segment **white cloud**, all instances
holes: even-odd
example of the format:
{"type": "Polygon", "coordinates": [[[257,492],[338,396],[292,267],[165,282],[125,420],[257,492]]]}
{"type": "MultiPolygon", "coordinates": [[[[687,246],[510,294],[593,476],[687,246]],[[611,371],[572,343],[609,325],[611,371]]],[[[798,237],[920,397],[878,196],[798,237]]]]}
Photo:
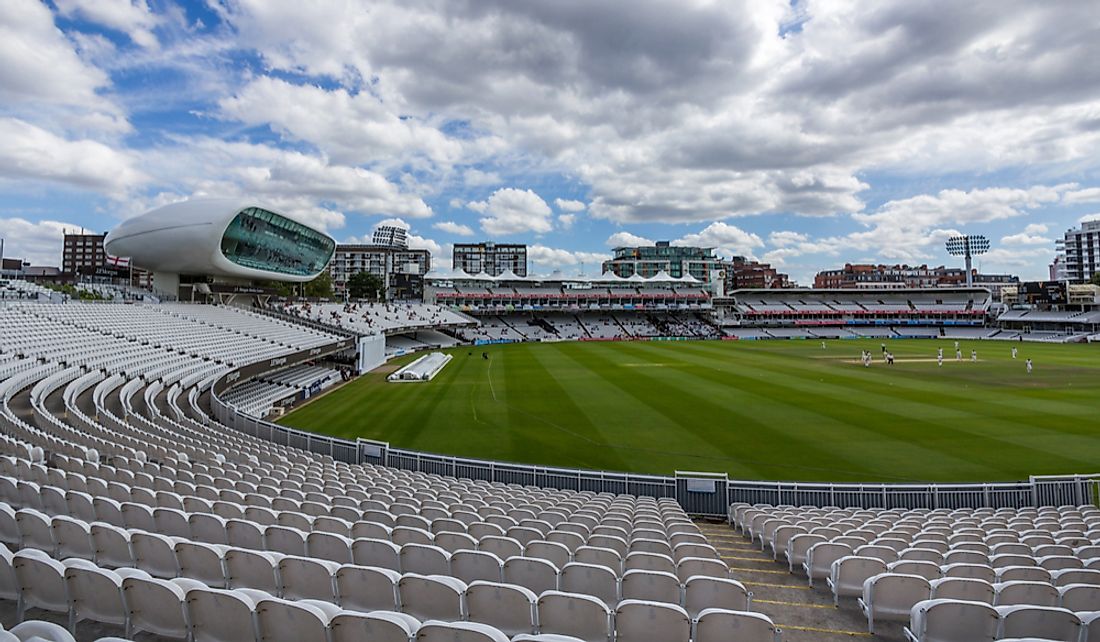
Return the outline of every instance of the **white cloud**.
{"type": "Polygon", "coordinates": [[[133,158],[102,143],[92,140],[68,140],[20,119],[0,118],[0,178],[58,183],[117,195],[143,182],[147,178],[137,167],[133,158]]]}
{"type": "Polygon", "coordinates": [[[88,20],[125,33],[137,44],[143,47],[155,47],[157,43],[156,36],[151,32],[158,22],[157,17],[151,13],[148,6],[144,0],[54,0],[61,15],[68,17],[79,15],[88,20]]]}
{"type": "Polygon", "coordinates": [[[20,258],[33,264],[60,267],[64,231],[75,232],[81,230],[79,225],[50,220],[30,221],[23,218],[0,218],[0,236],[6,240],[4,255],[7,258],[20,258]]]}
{"type": "Polygon", "coordinates": [[[612,234],[605,242],[606,246],[614,248],[619,247],[632,247],[653,245],[655,241],[625,231],[621,231],[612,234]]]}
{"type": "Polygon", "coordinates": [[[576,220],[576,214],[560,214],[557,218],[560,229],[567,230],[571,229],[576,220]]]}
{"type": "Polygon", "coordinates": [[[323,157],[259,144],[223,141],[211,138],[178,139],[175,145],[142,152],[142,167],[161,183],[176,186],[179,193],[193,195],[257,197],[282,207],[289,215],[298,212],[310,222],[331,229],[344,226],[344,213],[410,218],[432,217],[432,210],[419,196],[405,191],[376,172],[359,167],[333,164],[323,157]]]}
{"type": "Polygon", "coordinates": [[[1082,216],[1078,219],[1078,222],[1081,223],[1098,220],[1100,220],[1100,212],[1097,213],[1089,214],[1082,216]]]}
{"type": "Polygon", "coordinates": [[[794,245],[804,243],[810,239],[807,235],[799,232],[787,230],[775,231],[769,234],[768,243],[774,247],[779,248],[788,248],[794,245]]]}
{"type": "Polygon", "coordinates": [[[466,186],[471,187],[483,187],[497,185],[503,182],[500,176],[495,172],[487,172],[479,170],[475,168],[469,168],[463,174],[463,181],[466,186]]]}
{"type": "Polygon", "coordinates": [[[118,133],[128,131],[130,126],[120,108],[99,93],[110,86],[109,76],[103,71],[83,61],[76,52],[73,45],[55,25],[49,7],[36,0],[7,0],[0,5],[0,113],[17,116],[26,119],[35,118],[36,122],[77,131],[118,133]]]}
{"type": "Polygon", "coordinates": [[[591,252],[580,252],[548,247],[540,244],[535,244],[528,247],[528,258],[532,263],[547,267],[558,268],[583,265],[589,271],[598,272],[603,261],[611,257],[607,254],[591,252]]]}
{"type": "Polygon", "coordinates": [[[673,241],[673,245],[688,246],[715,247],[721,255],[736,255],[752,257],[754,249],[761,247],[765,244],[758,235],[743,230],[737,227],[719,221],[711,224],[699,232],[686,235],[673,241]]]}
{"type": "Polygon", "coordinates": [[[437,229],[445,233],[467,237],[472,236],[476,233],[468,226],[451,221],[446,221],[433,224],[433,228],[437,229]]]}
{"type": "Polygon", "coordinates": [[[1044,245],[1050,247],[1054,246],[1054,240],[1043,236],[1048,230],[1048,226],[1044,224],[1033,223],[1026,226],[1023,231],[1016,234],[1008,235],[1001,238],[1001,244],[1011,246],[1044,245]]]}
{"type": "Polygon", "coordinates": [[[502,188],[493,193],[487,200],[468,203],[467,207],[472,210],[487,215],[479,220],[483,231],[492,235],[505,235],[529,232],[538,234],[548,232],[553,228],[550,219],[552,213],[550,208],[541,197],[532,191],[513,188],[502,188]]]}
{"type": "Polygon", "coordinates": [[[568,199],[556,198],[554,201],[555,206],[559,211],[566,212],[575,213],[583,211],[586,209],[587,205],[581,201],[568,199]]]}
{"type": "Polygon", "coordinates": [[[432,163],[451,164],[461,159],[464,153],[463,144],[459,141],[449,138],[437,129],[415,118],[402,118],[377,97],[364,90],[354,95],[344,88],[327,90],[317,86],[293,84],[284,80],[263,76],[247,84],[234,95],[219,102],[219,110],[222,117],[253,125],[268,126],[291,140],[309,142],[318,146],[339,163],[376,163],[385,164],[422,157],[432,163]]]}
{"type": "Polygon", "coordinates": [[[1066,192],[1063,197],[1063,202],[1068,204],[1087,203],[1095,203],[1100,202],[1100,187],[1092,187],[1083,189],[1066,192]]]}

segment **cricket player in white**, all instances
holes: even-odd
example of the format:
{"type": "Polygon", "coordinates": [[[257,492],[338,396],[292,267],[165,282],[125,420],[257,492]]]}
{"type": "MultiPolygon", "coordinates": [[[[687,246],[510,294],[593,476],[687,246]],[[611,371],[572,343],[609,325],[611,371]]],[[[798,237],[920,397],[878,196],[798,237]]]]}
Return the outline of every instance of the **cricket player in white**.
{"type": "Polygon", "coordinates": [[[1026,370],[1028,374],[1032,374],[1033,366],[1032,361],[1029,357],[1025,362],[1026,364],[1026,370]]]}
{"type": "Polygon", "coordinates": [[[1017,358],[1017,347],[1013,346],[1011,350],[1011,354],[1013,360],[1017,358]]]}

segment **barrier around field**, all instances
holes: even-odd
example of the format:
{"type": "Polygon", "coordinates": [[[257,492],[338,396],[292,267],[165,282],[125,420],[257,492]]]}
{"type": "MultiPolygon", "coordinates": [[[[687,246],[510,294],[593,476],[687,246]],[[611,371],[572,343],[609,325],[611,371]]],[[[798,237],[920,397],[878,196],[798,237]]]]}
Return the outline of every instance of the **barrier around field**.
{"type": "MultiPolygon", "coordinates": [[[[723,473],[677,471],[674,476],[651,475],[561,468],[466,458],[394,448],[385,442],[364,439],[352,440],[330,437],[276,424],[243,413],[220,399],[220,393],[246,378],[282,368],[297,361],[267,360],[225,373],[210,385],[210,405],[213,416],[225,425],[261,439],[323,455],[345,463],[378,465],[444,476],[528,486],[676,499],[686,512],[696,516],[726,519],[728,506],[733,503],[902,509],[1016,508],[1032,506],[1100,505],[1100,474],[1055,476],[1034,476],[1025,481],[988,483],[828,483],[731,480],[723,473]]],[[[321,352],[346,349],[346,342],[340,342],[321,352]]]]}

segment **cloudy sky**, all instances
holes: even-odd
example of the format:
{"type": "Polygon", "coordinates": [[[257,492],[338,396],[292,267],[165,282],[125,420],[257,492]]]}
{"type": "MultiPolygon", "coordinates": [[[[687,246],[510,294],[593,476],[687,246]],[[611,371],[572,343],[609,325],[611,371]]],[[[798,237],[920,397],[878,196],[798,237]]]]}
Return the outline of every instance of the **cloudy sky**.
{"type": "Polygon", "coordinates": [[[453,242],[487,239],[528,242],[535,270],[595,271],[612,246],[661,240],[710,246],[776,263],[805,284],[817,270],[852,261],[944,263],[943,238],[958,232],[987,234],[995,246],[981,267],[1039,278],[1054,255],[1054,237],[1100,210],[1100,14],[1096,0],[1016,1],[660,0],[205,0],[5,0],[0,3],[0,231],[9,255],[57,265],[61,230],[81,227],[101,231],[157,205],[194,196],[246,195],[322,227],[340,241],[365,237],[379,221],[395,219],[410,227],[414,242],[446,258],[453,242]]]}

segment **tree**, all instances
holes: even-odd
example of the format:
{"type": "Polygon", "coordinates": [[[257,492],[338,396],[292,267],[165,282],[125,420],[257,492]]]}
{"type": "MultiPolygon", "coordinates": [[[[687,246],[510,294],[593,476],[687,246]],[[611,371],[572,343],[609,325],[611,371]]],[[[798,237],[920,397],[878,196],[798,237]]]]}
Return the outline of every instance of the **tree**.
{"type": "Polygon", "coordinates": [[[1090,280],[1090,284],[1100,286],[1100,271],[1093,274],[1090,280]]]}
{"type": "Polygon", "coordinates": [[[354,299],[360,299],[379,300],[382,296],[384,292],[384,284],[381,277],[365,271],[361,271],[356,273],[349,278],[346,285],[349,298],[354,299]]]}
{"type": "Polygon", "coordinates": [[[333,290],[331,277],[328,271],[323,271],[314,279],[304,285],[303,290],[304,296],[314,298],[333,298],[333,290]]]}

